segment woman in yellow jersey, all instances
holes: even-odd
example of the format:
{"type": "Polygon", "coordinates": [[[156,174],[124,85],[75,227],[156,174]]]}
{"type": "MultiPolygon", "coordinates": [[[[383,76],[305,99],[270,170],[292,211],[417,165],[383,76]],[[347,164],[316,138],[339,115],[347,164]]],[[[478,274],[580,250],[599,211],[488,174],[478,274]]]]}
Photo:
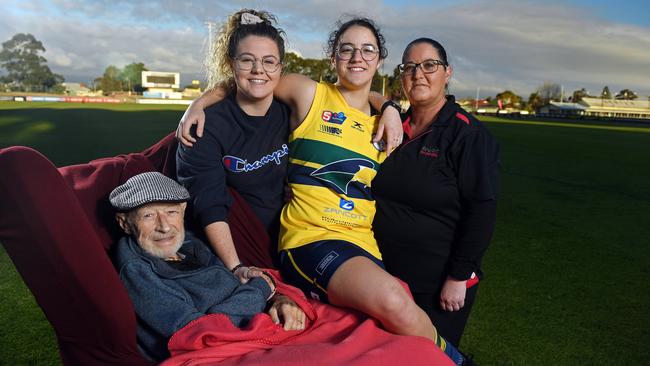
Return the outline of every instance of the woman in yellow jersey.
{"type": "MultiPolygon", "coordinates": [[[[338,76],[336,84],[318,83],[305,76],[296,74],[283,75],[273,94],[276,98],[289,105],[292,111],[290,121],[292,132],[289,139],[289,182],[293,196],[282,212],[280,242],[281,271],[289,282],[301,288],[308,296],[337,305],[357,309],[378,319],[388,331],[403,335],[417,335],[437,340],[436,331],[428,317],[413,301],[407,292],[396,279],[385,271],[371,227],[375,211],[375,204],[370,193],[370,186],[380,164],[386,156],[377,145],[372,143],[372,134],[378,132],[378,116],[371,116],[369,96],[373,76],[387,54],[382,36],[372,20],[364,18],[355,18],[340,25],[329,37],[328,52],[338,76]]],[[[198,122],[197,136],[202,131],[203,109],[221,99],[223,93],[217,89],[205,94],[190,106],[179,126],[178,135],[181,142],[188,144],[196,140],[189,133],[190,127],[198,122]]],[[[388,151],[401,142],[402,132],[397,109],[381,107],[383,113],[393,117],[390,131],[397,137],[388,139],[388,151]]]]}

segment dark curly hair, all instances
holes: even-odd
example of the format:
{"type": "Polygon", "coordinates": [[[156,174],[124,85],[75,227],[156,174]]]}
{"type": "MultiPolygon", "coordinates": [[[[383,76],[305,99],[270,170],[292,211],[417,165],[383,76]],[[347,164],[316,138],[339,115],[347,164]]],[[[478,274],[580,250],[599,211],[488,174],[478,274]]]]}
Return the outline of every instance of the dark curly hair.
{"type": "Polygon", "coordinates": [[[329,57],[334,57],[338,44],[343,33],[353,26],[360,26],[369,29],[375,36],[379,49],[379,55],[380,59],[384,59],[389,55],[385,45],[385,39],[380,30],[373,20],[363,17],[355,17],[345,22],[339,20],[336,24],[336,29],[329,34],[327,45],[326,52],[329,57]]]}

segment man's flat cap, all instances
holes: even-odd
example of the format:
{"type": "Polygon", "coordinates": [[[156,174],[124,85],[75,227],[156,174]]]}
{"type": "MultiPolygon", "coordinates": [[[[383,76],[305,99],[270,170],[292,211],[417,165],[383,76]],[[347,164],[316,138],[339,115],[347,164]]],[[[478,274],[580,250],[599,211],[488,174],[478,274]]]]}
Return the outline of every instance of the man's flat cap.
{"type": "Polygon", "coordinates": [[[119,211],[129,211],[142,205],[154,202],[181,202],[188,201],[190,197],[189,193],[185,188],[175,181],[158,172],[146,172],[134,176],[129,179],[123,184],[117,187],[110,193],[109,198],[110,202],[115,209],[119,211]]]}

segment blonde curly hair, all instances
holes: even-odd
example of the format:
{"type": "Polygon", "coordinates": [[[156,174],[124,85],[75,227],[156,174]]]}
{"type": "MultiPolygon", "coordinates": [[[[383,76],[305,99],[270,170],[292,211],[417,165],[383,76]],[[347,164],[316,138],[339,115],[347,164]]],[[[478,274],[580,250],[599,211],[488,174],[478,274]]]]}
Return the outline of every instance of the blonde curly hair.
{"type": "Polygon", "coordinates": [[[242,9],[228,17],[216,34],[208,38],[214,40],[207,50],[204,65],[208,85],[208,89],[223,88],[229,93],[233,92],[236,88],[234,77],[234,71],[232,67],[232,62],[236,54],[238,44],[241,40],[250,35],[267,37],[276,42],[279,50],[281,63],[285,55],[285,32],[276,26],[277,22],[276,17],[267,11],[248,9],[242,9]]]}

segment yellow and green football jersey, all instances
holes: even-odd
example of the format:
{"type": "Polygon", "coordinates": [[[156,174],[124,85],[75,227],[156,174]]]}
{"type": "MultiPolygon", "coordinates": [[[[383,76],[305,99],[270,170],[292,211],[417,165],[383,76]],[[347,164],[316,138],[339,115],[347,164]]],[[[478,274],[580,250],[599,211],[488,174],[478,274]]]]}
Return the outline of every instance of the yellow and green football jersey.
{"type": "Polygon", "coordinates": [[[279,249],[290,249],[321,240],[343,240],[356,244],[379,259],[382,259],[372,232],[372,223],[375,213],[375,203],[371,193],[371,183],[385,157],[371,142],[379,119],[375,116],[370,116],[348,105],[336,86],[321,82],[317,86],[313,103],[304,121],[289,137],[289,161],[288,178],[292,193],[292,199],[283,209],[281,217],[281,229],[279,249]]]}

